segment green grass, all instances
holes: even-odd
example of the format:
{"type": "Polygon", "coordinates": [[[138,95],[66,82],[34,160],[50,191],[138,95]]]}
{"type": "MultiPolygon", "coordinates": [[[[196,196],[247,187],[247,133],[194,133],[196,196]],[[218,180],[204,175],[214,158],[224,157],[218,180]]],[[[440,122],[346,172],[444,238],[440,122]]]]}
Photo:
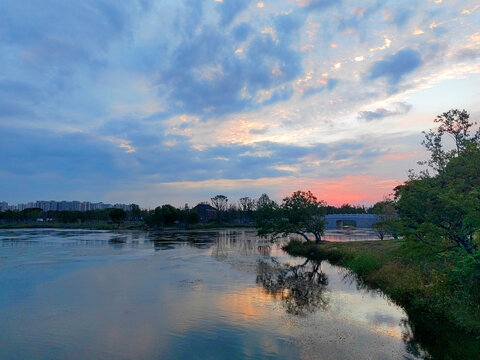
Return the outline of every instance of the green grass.
{"type": "Polygon", "coordinates": [[[345,243],[323,243],[318,245],[294,241],[285,246],[285,250],[292,255],[307,257],[318,260],[327,260],[332,263],[350,269],[365,283],[378,287],[394,301],[403,306],[408,313],[420,313],[428,319],[446,321],[459,330],[480,336],[480,255],[469,255],[456,248],[445,250],[446,243],[433,247],[420,243],[397,240],[384,241],[353,242],[345,243]]]}

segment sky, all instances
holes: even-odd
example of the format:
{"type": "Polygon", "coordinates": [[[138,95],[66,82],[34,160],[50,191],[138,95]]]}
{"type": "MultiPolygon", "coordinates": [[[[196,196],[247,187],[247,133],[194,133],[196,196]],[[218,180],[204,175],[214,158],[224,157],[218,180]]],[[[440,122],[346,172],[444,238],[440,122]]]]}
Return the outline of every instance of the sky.
{"type": "Polygon", "coordinates": [[[480,4],[476,1],[435,0],[425,1],[269,0],[260,1],[238,0],[84,0],[0,1],[0,200],[13,204],[37,200],[71,200],[134,203],[149,208],[168,203],[178,206],[206,201],[218,194],[225,194],[233,202],[244,196],[258,198],[264,192],[277,201],[297,190],[309,190],[329,204],[372,204],[391,194],[394,187],[407,179],[408,169],[418,169],[417,162],[428,156],[421,145],[423,131],[434,127],[434,117],[452,108],[467,109],[473,120],[480,119],[480,4]]]}

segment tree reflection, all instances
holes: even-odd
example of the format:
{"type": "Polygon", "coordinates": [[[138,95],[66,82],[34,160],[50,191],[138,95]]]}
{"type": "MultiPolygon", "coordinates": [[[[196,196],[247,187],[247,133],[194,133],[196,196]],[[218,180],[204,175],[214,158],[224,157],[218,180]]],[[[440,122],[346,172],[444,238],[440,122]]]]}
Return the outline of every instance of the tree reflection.
{"type": "Polygon", "coordinates": [[[302,264],[294,266],[278,262],[275,258],[271,258],[270,261],[263,259],[259,260],[257,266],[257,274],[256,283],[262,285],[267,293],[282,300],[286,309],[287,313],[298,315],[305,315],[327,307],[328,301],[325,291],[328,281],[327,276],[321,271],[321,262],[307,260],[302,264]]]}
{"type": "Polygon", "coordinates": [[[271,242],[243,231],[220,231],[212,249],[212,256],[219,260],[224,260],[233,255],[236,256],[243,256],[260,255],[265,257],[270,256],[271,250],[272,252],[271,242]]]}

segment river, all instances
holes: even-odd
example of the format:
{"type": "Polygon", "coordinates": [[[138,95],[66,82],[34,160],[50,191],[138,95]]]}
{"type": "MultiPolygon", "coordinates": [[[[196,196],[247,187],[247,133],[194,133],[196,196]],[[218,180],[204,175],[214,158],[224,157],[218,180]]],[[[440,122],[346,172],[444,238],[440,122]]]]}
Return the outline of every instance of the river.
{"type": "Polygon", "coordinates": [[[122,232],[100,231],[36,229],[32,230],[0,230],[0,359],[356,359],[419,359],[429,357],[421,345],[414,342],[407,314],[379,291],[364,286],[345,270],[325,262],[313,263],[286,255],[279,245],[257,238],[253,230],[229,230],[150,232],[134,231],[122,232]]]}

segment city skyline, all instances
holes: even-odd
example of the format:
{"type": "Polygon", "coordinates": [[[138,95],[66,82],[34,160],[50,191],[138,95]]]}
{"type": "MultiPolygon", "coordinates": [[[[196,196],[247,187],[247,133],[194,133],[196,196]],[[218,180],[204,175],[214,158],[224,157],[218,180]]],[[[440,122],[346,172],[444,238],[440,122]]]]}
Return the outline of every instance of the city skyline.
{"type": "Polygon", "coordinates": [[[220,0],[154,2],[149,0],[116,2],[92,0],[68,3],[59,0],[29,1],[0,3],[0,110],[0,200],[18,204],[40,198],[97,199],[105,203],[135,203],[146,209],[167,203],[178,206],[203,202],[220,193],[234,200],[244,196],[257,198],[264,192],[277,201],[297,190],[310,190],[319,198],[336,207],[344,203],[371,205],[391,193],[393,188],[407,179],[409,169],[419,169],[417,162],[428,158],[422,145],[423,131],[434,127],[434,117],[452,108],[467,109],[473,121],[480,121],[480,7],[476,1],[383,1],[284,0],[276,1],[220,0]]]}
{"type": "Polygon", "coordinates": [[[14,204],[10,204],[5,201],[0,201],[0,211],[6,211],[10,210],[15,211],[20,211],[33,208],[39,208],[45,211],[79,211],[100,210],[114,208],[118,208],[127,211],[131,210],[133,204],[124,204],[118,203],[112,204],[100,202],[95,202],[75,200],[70,201],[66,200],[57,201],[55,200],[38,200],[29,202],[14,204]]]}

